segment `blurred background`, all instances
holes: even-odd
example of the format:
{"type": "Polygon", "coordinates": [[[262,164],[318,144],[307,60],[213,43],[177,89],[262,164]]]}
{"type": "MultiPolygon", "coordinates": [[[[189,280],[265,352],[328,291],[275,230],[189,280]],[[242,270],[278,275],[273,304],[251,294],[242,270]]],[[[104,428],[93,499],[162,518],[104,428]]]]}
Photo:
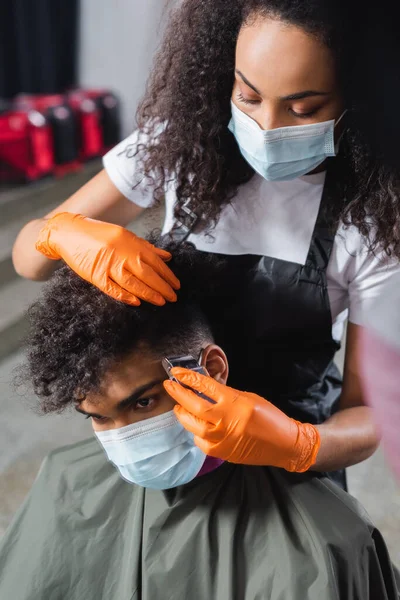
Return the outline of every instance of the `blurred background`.
{"type": "MultiPolygon", "coordinates": [[[[0,3],[0,356],[0,537],[29,490],[45,455],[52,449],[91,436],[91,427],[85,419],[75,414],[42,417],[35,414],[35,398],[28,392],[13,386],[14,369],[24,360],[21,344],[26,324],[25,311],[40,292],[41,284],[19,279],[13,269],[11,259],[12,244],[18,232],[25,223],[50,211],[101,169],[101,157],[108,149],[133,130],[135,110],[143,91],[154,53],[160,38],[170,2],[163,0],[6,0],[0,3]]],[[[387,541],[394,561],[400,565],[400,490],[385,462],[382,452],[378,451],[371,459],[349,470],[349,491],[362,502],[387,541]]],[[[159,210],[147,214],[131,228],[141,235],[161,223],[162,215],[159,210]]],[[[337,362],[342,366],[342,351],[337,362]]]]}

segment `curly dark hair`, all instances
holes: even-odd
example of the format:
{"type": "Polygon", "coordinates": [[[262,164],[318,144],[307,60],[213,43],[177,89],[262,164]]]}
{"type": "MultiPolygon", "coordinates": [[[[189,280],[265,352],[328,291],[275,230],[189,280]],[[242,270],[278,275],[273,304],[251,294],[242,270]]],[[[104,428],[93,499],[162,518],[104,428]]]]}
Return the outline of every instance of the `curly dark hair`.
{"type": "Polygon", "coordinates": [[[393,16],[393,2],[384,7],[385,0],[376,5],[351,0],[183,0],[173,12],[144,97],[137,114],[138,130],[145,134],[137,150],[140,174],[154,185],[155,200],[161,200],[169,178],[174,174],[177,188],[177,211],[186,202],[212,226],[217,221],[223,207],[231,201],[240,185],[252,178],[254,172],[241,156],[233,136],[227,127],[231,115],[230,102],[234,78],[235,45],[240,27],[255,15],[269,16],[300,27],[329,46],[336,57],[343,93],[348,111],[346,118],[347,129],[342,140],[339,156],[332,161],[340,201],[330,208],[329,215],[332,227],[336,227],[341,218],[345,224],[354,224],[367,240],[371,251],[379,248],[400,258],[399,153],[399,123],[395,128],[392,116],[398,113],[397,103],[400,89],[400,63],[397,21],[393,16]]]}
{"type": "Polygon", "coordinates": [[[152,237],[150,241],[173,252],[171,265],[182,284],[177,303],[169,303],[161,308],[145,303],[138,307],[130,306],[113,299],[82,279],[66,266],[59,269],[45,286],[41,297],[28,311],[30,330],[27,340],[27,362],[17,377],[17,383],[22,380],[31,382],[35,393],[39,397],[41,413],[60,412],[73,403],[84,398],[88,393],[99,390],[105,374],[116,361],[136,351],[150,352],[151,356],[162,357],[166,355],[189,354],[196,356],[204,343],[214,340],[211,328],[202,308],[202,302],[214,294],[221,296],[219,272],[224,269],[224,258],[197,251],[191,244],[183,244],[178,247],[170,242],[152,237]]]}

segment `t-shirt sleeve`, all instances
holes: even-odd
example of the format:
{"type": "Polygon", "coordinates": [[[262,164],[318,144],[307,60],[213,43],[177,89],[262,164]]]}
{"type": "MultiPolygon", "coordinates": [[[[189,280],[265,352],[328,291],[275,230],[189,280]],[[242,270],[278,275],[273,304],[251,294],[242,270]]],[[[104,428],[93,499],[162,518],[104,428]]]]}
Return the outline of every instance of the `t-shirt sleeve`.
{"type": "Polygon", "coordinates": [[[349,298],[350,302],[349,319],[352,323],[359,325],[365,325],[366,316],[375,302],[386,296],[393,280],[400,271],[400,266],[398,261],[381,254],[375,256],[371,254],[364,259],[357,273],[350,282],[349,289],[349,298]]]}
{"type": "Polygon", "coordinates": [[[350,227],[343,237],[338,249],[337,266],[338,270],[336,274],[337,278],[341,279],[340,283],[343,288],[347,288],[349,315],[349,321],[357,325],[365,325],[370,310],[380,298],[385,298],[390,291],[394,281],[400,276],[400,261],[395,257],[388,257],[385,252],[377,250],[373,252],[369,249],[365,240],[354,227],[350,227]]]}
{"type": "Polygon", "coordinates": [[[380,337],[385,342],[397,349],[400,354],[400,272],[393,278],[384,295],[372,304],[366,315],[366,320],[365,325],[380,337]]]}
{"type": "Polygon", "coordinates": [[[138,131],[136,131],[112,149],[103,157],[103,166],[111,180],[120,192],[130,201],[143,208],[147,208],[153,205],[154,200],[152,187],[145,179],[141,180],[141,176],[138,170],[137,165],[138,131]]]}

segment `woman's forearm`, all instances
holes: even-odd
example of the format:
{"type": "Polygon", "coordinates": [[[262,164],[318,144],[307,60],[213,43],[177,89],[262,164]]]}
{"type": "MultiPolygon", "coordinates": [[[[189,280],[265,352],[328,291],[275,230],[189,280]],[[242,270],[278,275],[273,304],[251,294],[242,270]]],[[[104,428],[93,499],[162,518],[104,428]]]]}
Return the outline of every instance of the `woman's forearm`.
{"type": "Polygon", "coordinates": [[[39,234],[48,219],[61,212],[67,212],[84,215],[91,218],[111,223],[125,227],[128,223],[134,220],[143,212],[142,208],[125,198],[112,182],[104,169],[70,197],[43,218],[31,221],[20,232],[15,242],[13,250],[13,261],[14,267],[18,274],[26,278],[39,281],[47,280],[57,268],[61,261],[49,259],[37,251],[35,247],[39,234]]]}
{"type": "Polygon", "coordinates": [[[371,409],[365,406],[359,406],[341,410],[325,422],[317,427],[321,437],[321,444],[316,463],[311,469],[318,471],[331,471],[347,467],[358,463],[370,457],[375,451],[379,444],[379,437],[372,418],[371,409]]]}
{"type": "Polygon", "coordinates": [[[57,261],[47,258],[36,250],[35,246],[39,233],[46,223],[46,219],[42,218],[29,222],[20,232],[14,244],[12,256],[15,270],[20,276],[37,281],[46,281],[56,269],[60,263],[57,261]]]}

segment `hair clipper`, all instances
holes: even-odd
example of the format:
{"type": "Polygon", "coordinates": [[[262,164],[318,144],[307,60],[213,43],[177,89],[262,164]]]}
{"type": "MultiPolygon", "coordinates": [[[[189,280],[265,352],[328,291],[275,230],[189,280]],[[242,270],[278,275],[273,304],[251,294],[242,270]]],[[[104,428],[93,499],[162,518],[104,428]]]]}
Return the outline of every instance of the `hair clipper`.
{"type": "Polygon", "coordinates": [[[191,387],[181,383],[171,374],[171,369],[177,367],[183,368],[194,371],[206,376],[210,376],[205,368],[201,366],[197,360],[191,355],[186,356],[166,357],[162,359],[162,365],[170,380],[174,381],[183,387],[191,391],[201,398],[213,404],[217,404],[215,401],[204,394],[193,389],[191,387]]]}

